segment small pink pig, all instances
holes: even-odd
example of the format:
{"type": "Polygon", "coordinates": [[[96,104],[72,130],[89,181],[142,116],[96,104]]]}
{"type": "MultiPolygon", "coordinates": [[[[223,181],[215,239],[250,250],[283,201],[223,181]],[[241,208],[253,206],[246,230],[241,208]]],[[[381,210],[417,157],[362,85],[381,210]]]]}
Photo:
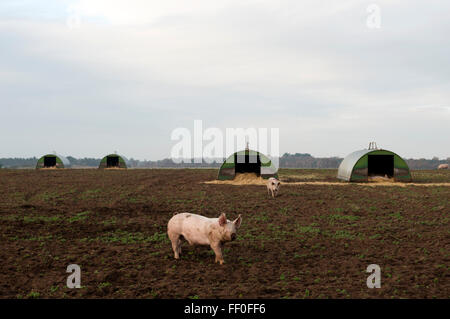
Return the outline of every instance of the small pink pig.
{"type": "Polygon", "coordinates": [[[181,239],[184,238],[191,245],[210,245],[216,255],[215,262],[220,262],[221,266],[224,262],[222,252],[222,248],[225,242],[236,240],[236,233],[241,224],[242,218],[240,214],[234,221],[227,220],[226,216],[223,212],[219,218],[208,218],[200,215],[187,213],[180,213],[173,216],[168,223],[168,236],[171,241],[175,259],[178,259],[181,253],[181,239]]]}
{"type": "Polygon", "coordinates": [[[273,177],[270,177],[267,182],[267,190],[270,197],[270,193],[271,194],[273,198],[277,195],[280,187],[281,182],[277,179],[273,177]]]}

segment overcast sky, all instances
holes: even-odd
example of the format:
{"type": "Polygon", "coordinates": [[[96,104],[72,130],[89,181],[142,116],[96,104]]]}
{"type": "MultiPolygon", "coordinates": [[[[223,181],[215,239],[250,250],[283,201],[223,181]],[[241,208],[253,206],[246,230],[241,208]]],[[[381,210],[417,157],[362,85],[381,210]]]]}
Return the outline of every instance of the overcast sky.
{"type": "Polygon", "coordinates": [[[98,157],[116,151],[130,158],[157,160],[168,157],[175,142],[170,140],[171,132],[179,126],[193,130],[193,120],[203,120],[203,127],[234,128],[280,128],[280,153],[308,152],[315,156],[344,156],[353,151],[364,148],[372,141],[407,158],[450,157],[450,1],[389,0],[385,1],[212,0],[78,0],[0,0],[0,157],[21,157],[38,156],[52,151],[77,157],[98,157]],[[380,20],[372,19],[376,13],[370,4],[376,4],[380,10],[380,20]],[[380,21],[379,28],[373,28],[373,21],[380,21]]]}

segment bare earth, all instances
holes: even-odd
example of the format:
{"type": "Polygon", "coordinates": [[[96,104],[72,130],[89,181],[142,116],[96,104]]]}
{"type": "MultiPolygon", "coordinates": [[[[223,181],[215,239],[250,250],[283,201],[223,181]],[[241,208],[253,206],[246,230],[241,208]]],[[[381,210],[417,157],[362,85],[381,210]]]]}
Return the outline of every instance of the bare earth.
{"type": "Polygon", "coordinates": [[[335,180],[336,170],[280,170],[282,183],[279,197],[271,199],[261,181],[254,185],[243,179],[239,185],[214,181],[218,170],[76,170],[0,170],[0,298],[334,298],[450,298],[450,171],[413,171],[414,184],[390,183],[350,184],[335,180]],[[182,259],[174,260],[166,230],[167,222],[175,212],[191,212],[216,218],[223,211],[231,219],[242,213],[243,221],[236,241],[225,245],[225,265],[214,264],[214,253],[207,247],[191,247],[184,243],[182,259]],[[75,263],[82,268],[82,289],[67,289],[66,284],[66,266],[75,263]],[[381,289],[368,289],[366,267],[377,263],[381,268],[381,289]]]}

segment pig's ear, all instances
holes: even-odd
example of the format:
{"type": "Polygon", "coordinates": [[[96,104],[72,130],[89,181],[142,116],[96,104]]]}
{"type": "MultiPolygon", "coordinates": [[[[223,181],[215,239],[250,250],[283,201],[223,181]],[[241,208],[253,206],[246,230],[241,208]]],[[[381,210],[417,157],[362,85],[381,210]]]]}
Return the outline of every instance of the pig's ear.
{"type": "Polygon", "coordinates": [[[218,221],[220,226],[223,226],[227,224],[227,219],[225,213],[222,213],[219,218],[218,221]]]}
{"type": "Polygon", "coordinates": [[[242,220],[242,218],[240,214],[238,217],[234,222],[234,223],[237,229],[238,228],[239,228],[241,224],[242,220]]]}

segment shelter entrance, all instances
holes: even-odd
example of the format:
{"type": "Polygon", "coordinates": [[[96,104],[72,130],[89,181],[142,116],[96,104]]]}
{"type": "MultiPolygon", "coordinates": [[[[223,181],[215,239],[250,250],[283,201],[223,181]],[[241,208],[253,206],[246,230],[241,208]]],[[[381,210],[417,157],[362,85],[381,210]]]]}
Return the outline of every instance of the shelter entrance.
{"type": "Polygon", "coordinates": [[[394,155],[368,155],[368,176],[383,176],[387,175],[391,179],[394,175],[394,155]]]}
{"type": "Polygon", "coordinates": [[[55,167],[56,165],[56,157],[50,156],[52,157],[48,156],[44,158],[44,167],[46,168],[51,167],[55,167]]]}
{"type": "Polygon", "coordinates": [[[256,173],[257,177],[261,175],[261,162],[259,154],[251,154],[239,155],[236,153],[234,154],[235,172],[236,174],[241,173],[256,173]]]}
{"type": "Polygon", "coordinates": [[[119,157],[117,156],[108,156],[107,159],[107,166],[108,168],[113,167],[119,167],[119,157]]]}

